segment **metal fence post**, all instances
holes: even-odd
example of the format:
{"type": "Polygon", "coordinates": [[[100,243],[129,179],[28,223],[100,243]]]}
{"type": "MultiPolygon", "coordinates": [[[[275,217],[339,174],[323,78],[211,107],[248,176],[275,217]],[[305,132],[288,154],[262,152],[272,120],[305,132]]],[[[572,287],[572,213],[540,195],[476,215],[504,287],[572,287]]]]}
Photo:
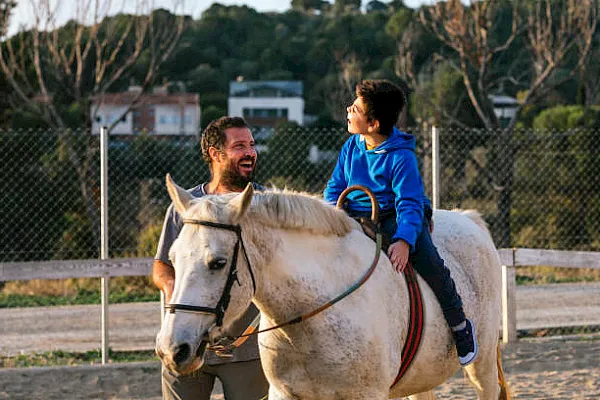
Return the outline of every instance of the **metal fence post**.
{"type": "Polygon", "coordinates": [[[433,126],[431,131],[432,149],[432,207],[434,210],[439,209],[440,205],[440,170],[439,147],[439,135],[437,127],[433,126]]]}
{"type": "MultiPolygon", "coordinates": [[[[100,131],[100,152],[101,168],[100,172],[101,176],[101,228],[101,242],[100,257],[103,261],[109,258],[108,213],[108,131],[107,127],[102,127],[100,131]]],[[[109,283],[110,277],[106,276],[101,278],[101,306],[102,310],[101,315],[102,343],[101,351],[102,355],[102,364],[106,364],[108,360],[109,339],[108,322],[109,283]]]]}

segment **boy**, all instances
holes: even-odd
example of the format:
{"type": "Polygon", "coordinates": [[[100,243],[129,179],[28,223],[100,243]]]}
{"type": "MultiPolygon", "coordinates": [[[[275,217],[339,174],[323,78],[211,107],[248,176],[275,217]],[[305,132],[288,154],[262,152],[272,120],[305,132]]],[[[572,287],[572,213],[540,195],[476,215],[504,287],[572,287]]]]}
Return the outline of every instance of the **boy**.
{"type": "MultiPolygon", "coordinates": [[[[324,192],[325,201],[335,204],[344,189],[357,183],[369,187],[376,196],[380,209],[380,224],[383,232],[391,238],[388,255],[396,272],[402,272],[409,260],[417,272],[426,280],[438,299],[447,322],[453,332],[460,364],[465,367],[476,359],[478,349],[473,325],[471,321],[465,318],[461,300],[449,271],[434,246],[430,234],[431,205],[425,194],[415,154],[415,138],[393,127],[405,103],[404,93],[398,86],[387,80],[365,80],[357,85],[355,102],[348,108],[348,131],[352,134],[341,150],[336,166],[324,192]]],[[[370,215],[371,203],[367,195],[359,191],[348,194],[346,208],[349,215],[357,217],[370,215]]]]}

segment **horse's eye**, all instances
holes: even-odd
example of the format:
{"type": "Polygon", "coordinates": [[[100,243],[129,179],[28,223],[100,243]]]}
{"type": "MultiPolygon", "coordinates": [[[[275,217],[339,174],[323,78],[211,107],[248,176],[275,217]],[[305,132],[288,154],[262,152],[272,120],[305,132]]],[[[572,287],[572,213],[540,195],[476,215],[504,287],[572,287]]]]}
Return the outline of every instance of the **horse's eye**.
{"type": "Polygon", "coordinates": [[[228,261],[224,258],[217,258],[212,260],[211,260],[208,265],[209,269],[212,270],[218,270],[222,269],[226,266],[227,262],[228,261]]]}

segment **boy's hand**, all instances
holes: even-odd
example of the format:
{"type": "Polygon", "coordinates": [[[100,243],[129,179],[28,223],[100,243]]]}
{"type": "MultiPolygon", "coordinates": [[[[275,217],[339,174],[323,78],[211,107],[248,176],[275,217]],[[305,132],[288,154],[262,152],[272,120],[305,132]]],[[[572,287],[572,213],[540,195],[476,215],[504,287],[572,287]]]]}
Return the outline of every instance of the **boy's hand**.
{"type": "Polygon", "coordinates": [[[406,241],[402,240],[398,240],[389,246],[388,251],[388,256],[395,270],[399,273],[403,271],[407,264],[409,256],[410,247],[406,241]]]}

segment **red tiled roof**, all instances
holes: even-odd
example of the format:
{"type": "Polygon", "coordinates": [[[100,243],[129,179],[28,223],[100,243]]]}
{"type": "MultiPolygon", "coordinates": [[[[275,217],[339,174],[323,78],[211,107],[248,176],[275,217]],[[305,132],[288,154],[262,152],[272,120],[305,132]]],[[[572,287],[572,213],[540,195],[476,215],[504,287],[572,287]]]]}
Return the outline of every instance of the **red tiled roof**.
{"type": "MultiPolygon", "coordinates": [[[[138,104],[154,105],[171,104],[179,105],[180,103],[198,105],[199,103],[199,98],[198,94],[186,93],[181,94],[145,94],[141,95],[138,101],[138,104]]],[[[98,104],[96,103],[117,105],[119,104],[128,105],[132,103],[137,95],[137,93],[124,92],[122,93],[105,93],[107,94],[92,97],[92,104],[98,104]]]]}

